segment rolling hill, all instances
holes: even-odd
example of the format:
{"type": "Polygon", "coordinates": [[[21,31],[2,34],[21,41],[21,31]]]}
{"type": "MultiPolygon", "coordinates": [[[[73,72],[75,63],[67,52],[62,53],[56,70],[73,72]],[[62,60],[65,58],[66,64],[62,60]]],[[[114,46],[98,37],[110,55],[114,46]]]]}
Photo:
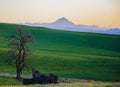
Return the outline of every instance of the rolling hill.
{"type": "MultiPolygon", "coordinates": [[[[120,71],[119,66],[120,68],[120,35],[109,35],[105,34],[89,33],[84,33],[68,31],[60,30],[55,30],[47,28],[41,27],[33,27],[20,25],[0,23],[0,69],[0,73],[7,73],[7,72],[11,73],[15,73],[15,69],[14,65],[8,66],[4,64],[6,58],[7,58],[6,54],[7,50],[8,50],[6,37],[10,35],[15,32],[18,27],[22,27],[25,31],[30,33],[33,35],[34,39],[34,43],[29,45],[32,51],[32,55],[27,58],[27,63],[30,67],[34,67],[42,72],[47,74],[50,73],[55,73],[59,76],[61,77],[74,78],[88,79],[99,80],[116,81],[120,81],[120,74],[119,76],[120,71]]],[[[27,74],[26,70],[22,73],[27,74]]]]}

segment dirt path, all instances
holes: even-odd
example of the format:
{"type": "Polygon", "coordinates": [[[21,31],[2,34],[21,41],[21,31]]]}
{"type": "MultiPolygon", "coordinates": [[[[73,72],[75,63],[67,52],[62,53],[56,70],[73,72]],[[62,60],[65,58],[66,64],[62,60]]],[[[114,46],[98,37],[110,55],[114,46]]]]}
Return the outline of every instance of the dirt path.
{"type": "MultiPolygon", "coordinates": [[[[0,73],[0,76],[9,77],[16,77],[16,74],[6,73],[0,73]]],[[[22,77],[26,78],[33,77],[31,75],[22,75],[22,77]]]]}

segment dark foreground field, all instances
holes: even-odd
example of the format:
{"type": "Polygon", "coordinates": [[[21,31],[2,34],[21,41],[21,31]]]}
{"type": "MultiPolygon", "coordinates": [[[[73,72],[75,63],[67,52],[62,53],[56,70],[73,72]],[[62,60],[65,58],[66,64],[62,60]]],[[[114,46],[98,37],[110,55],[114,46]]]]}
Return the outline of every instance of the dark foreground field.
{"type": "Polygon", "coordinates": [[[60,78],[58,82],[60,83],[54,84],[47,84],[39,85],[41,84],[28,85],[24,85],[23,86],[22,81],[18,81],[13,78],[15,77],[11,77],[7,76],[9,77],[0,77],[0,87],[120,87],[120,82],[113,82],[101,81],[87,80],[75,79],[61,78],[60,78]],[[64,83],[63,81],[64,79],[64,83]]]}
{"type": "MultiPolygon", "coordinates": [[[[64,31],[54,30],[40,27],[40,28],[35,27],[21,26],[24,30],[30,33],[34,36],[34,43],[29,45],[32,51],[32,55],[27,58],[27,64],[31,67],[35,66],[34,67],[39,70],[43,73],[47,74],[50,73],[54,73],[63,78],[69,78],[88,79],[93,80],[112,81],[120,81],[120,68],[119,70],[120,64],[120,35],[107,35],[103,34],[87,33],[83,33],[64,31]]],[[[19,26],[20,25],[10,24],[5,24],[1,23],[0,26],[0,72],[1,74],[6,73],[15,74],[15,69],[14,65],[9,65],[5,64],[5,59],[7,58],[6,54],[8,49],[6,37],[16,31],[16,30],[19,26]]],[[[29,74],[31,74],[31,72],[27,72],[25,69],[23,73],[24,75],[29,74]]]]}

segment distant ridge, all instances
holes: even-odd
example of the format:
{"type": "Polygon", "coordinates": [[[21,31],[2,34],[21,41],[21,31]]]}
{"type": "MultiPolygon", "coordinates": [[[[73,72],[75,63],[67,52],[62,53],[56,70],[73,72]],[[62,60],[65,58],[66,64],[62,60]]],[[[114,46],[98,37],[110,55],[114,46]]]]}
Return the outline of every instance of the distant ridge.
{"type": "Polygon", "coordinates": [[[63,30],[71,31],[82,32],[88,32],[97,33],[112,34],[116,34],[120,35],[120,28],[103,28],[98,26],[92,25],[93,26],[83,25],[77,25],[68,20],[67,18],[63,17],[58,19],[54,22],[50,23],[22,23],[22,25],[34,26],[41,27],[45,27],[54,29],[63,30]]]}

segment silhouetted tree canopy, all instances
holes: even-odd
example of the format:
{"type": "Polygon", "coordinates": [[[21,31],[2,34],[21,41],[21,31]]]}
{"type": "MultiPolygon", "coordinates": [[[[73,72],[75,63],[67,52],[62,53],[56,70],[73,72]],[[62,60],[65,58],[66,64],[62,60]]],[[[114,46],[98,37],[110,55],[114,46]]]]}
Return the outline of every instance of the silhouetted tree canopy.
{"type": "Polygon", "coordinates": [[[26,65],[25,63],[25,59],[29,54],[30,56],[30,50],[28,46],[27,47],[28,43],[32,43],[33,42],[33,38],[31,34],[25,32],[20,28],[21,29],[17,29],[17,30],[14,34],[9,36],[8,39],[8,45],[10,48],[10,50],[8,52],[9,59],[8,60],[9,62],[13,60],[15,60],[16,70],[16,78],[19,79],[21,78],[21,74],[23,69],[26,65]]]}

